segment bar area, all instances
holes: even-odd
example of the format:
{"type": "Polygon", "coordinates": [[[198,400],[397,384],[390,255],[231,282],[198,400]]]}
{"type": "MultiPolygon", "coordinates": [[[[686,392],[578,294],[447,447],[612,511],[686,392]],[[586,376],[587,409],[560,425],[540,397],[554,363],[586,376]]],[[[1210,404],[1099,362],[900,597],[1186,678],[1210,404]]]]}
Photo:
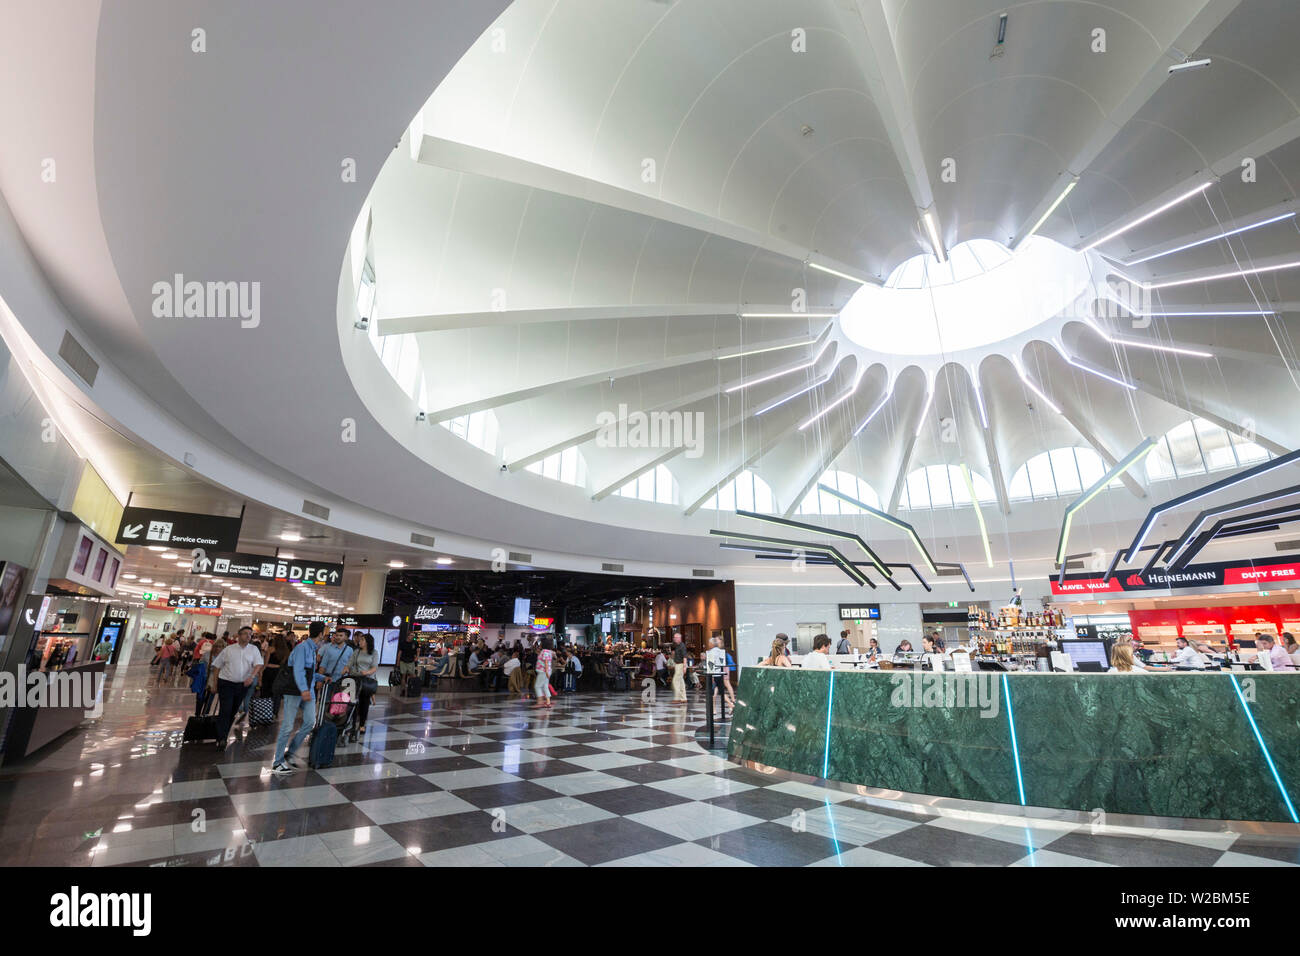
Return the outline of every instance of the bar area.
{"type": "Polygon", "coordinates": [[[1138,677],[1088,673],[893,671],[748,667],[742,670],[728,752],[732,759],[846,785],[1018,806],[1149,816],[1296,823],[1300,790],[1300,683],[1290,675],[1264,672],[1171,672],[1138,677]]]}

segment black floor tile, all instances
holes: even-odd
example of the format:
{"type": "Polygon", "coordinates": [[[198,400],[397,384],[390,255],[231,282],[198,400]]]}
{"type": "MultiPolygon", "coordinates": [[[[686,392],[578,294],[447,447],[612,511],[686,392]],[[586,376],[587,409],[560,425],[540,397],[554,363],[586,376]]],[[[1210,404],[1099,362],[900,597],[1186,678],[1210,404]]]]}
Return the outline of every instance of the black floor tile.
{"type": "Polygon", "coordinates": [[[690,802],[689,798],[684,797],[659,789],[643,785],[628,786],[578,795],[577,799],[622,816],[627,816],[637,813],[690,802]]]}
{"type": "MultiPolygon", "coordinates": [[[[1025,857],[1031,851],[1023,843],[1011,843],[944,828],[922,825],[865,844],[871,849],[926,863],[933,866],[1006,866],[1025,857]]],[[[1055,852],[1058,848],[1053,844],[1050,848],[1055,852]]]]}
{"type": "Polygon", "coordinates": [[[457,797],[485,810],[543,800],[553,799],[558,795],[555,791],[525,780],[514,783],[507,783],[451,790],[457,797]]]}
{"type": "Polygon", "coordinates": [[[381,829],[408,850],[415,848],[421,853],[487,842],[521,835],[521,831],[507,825],[503,827],[492,814],[482,811],[472,811],[383,825],[381,829]]]}
{"type": "MultiPolygon", "coordinates": [[[[694,771],[653,762],[645,762],[622,767],[612,768],[604,772],[617,777],[637,783],[650,783],[680,777],[694,775],[694,771]]],[[[632,752],[633,757],[637,753],[632,752]]]]}
{"type": "Polygon", "coordinates": [[[664,832],[621,817],[614,817],[603,820],[536,833],[536,838],[571,857],[589,865],[594,865],[675,845],[683,841],[664,832]]]}
{"type": "Polygon", "coordinates": [[[766,820],[776,820],[790,815],[799,810],[805,811],[824,806],[824,802],[767,789],[756,788],[751,790],[706,799],[704,802],[766,820]]]}
{"type": "Polygon", "coordinates": [[[837,844],[834,840],[806,831],[798,832],[786,826],[767,822],[696,840],[697,845],[704,846],[758,866],[801,866],[829,858],[852,848],[847,845],[837,844]]]}
{"type": "Polygon", "coordinates": [[[405,796],[436,791],[439,787],[415,775],[334,784],[335,789],[350,801],[361,801],[386,797],[405,796]]]}
{"type": "Polygon", "coordinates": [[[1063,853],[1091,860],[1125,866],[1164,866],[1197,867],[1213,865],[1222,854],[1221,850],[1186,843],[1135,836],[1131,837],[1093,833],[1082,829],[1065,834],[1046,847],[1054,853],[1063,853]]]}
{"type": "Polygon", "coordinates": [[[246,840],[256,844],[341,830],[372,826],[374,822],[351,803],[327,805],[272,813],[248,815],[242,818],[246,840]]]}

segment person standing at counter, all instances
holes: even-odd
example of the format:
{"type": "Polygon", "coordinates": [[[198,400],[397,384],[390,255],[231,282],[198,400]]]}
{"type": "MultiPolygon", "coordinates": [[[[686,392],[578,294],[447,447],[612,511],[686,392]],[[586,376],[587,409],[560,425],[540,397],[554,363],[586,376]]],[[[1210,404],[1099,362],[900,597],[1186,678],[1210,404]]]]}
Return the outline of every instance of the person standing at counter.
{"type": "Polygon", "coordinates": [[[791,667],[792,665],[788,657],[785,653],[785,645],[780,639],[774,640],[768,657],[760,661],[760,666],[783,667],[791,667]]]}
{"type": "Polygon", "coordinates": [[[1260,654],[1268,657],[1274,671],[1295,671],[1295,665],[1283,646],[1276,643],[1273,637],[1268,635],[1259,635],[1257,643],[1260,654]]]}
{"type": "Polygon", "coordinates": [[[826,634],[818,634],[813,641],[813,651],[803,657],[802,664],[803,669],[833,670],[834,667],[829,655],[831,643],[831,639],[826,634]]]}
{"type": "Polygon", "coordinates": [[[1170,664],[1177,667],[1204,668],[1206,661],[1198,652],[1190,647],[1187,638],[1177,637],[1176,644],[1178,649],[1170,660],[1170,664]]]}
{"type": "Polygon", "coordinates": [[[849,655],[853,653],[853,650],[849,640],[850,631],[846,629],[841,631],[840,637],[835,652],[838,655],[849,655]]]}

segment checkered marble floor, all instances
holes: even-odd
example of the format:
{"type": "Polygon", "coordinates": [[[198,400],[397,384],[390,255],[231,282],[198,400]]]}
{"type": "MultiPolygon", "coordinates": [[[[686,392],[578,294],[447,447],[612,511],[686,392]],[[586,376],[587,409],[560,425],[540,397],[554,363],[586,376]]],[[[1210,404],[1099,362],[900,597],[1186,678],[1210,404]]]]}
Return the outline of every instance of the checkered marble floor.
{"type": "Polygon", "coordinates": [[[134,675],[119,675],[103,721],[78,731],[38,760],[0,771],[0,865],[384,866],[1127,866],[1297,865],[1300,861],[1300,839],[1271,839],[1217,831],[1093,828],[1069,822],[936,809],[833,790],[737,766],[697,745],[694,730],[704,722],[702,695],[694,694],[687,708],[629,693],[585,694],[558,699],[550,712],[508,696],[427,695],[419,700],[377,697],[363,742],[341,747],[332,767],[279,779],[268,774],[275,727],[235,736],[226,751],[179,745],[189,694],[134,686],[134,675]]]}

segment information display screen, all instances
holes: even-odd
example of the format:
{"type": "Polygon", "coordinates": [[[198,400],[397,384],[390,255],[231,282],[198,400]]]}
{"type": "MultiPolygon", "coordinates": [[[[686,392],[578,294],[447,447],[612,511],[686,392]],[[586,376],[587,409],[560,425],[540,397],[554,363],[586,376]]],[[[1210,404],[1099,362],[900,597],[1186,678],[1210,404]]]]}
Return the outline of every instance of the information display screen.
{"type": "Polygon", "coordinates": [[[1070,656],[1072,664],[1074,670],[1078,670],[1080,663],[1087,662],[1099,664],[1103,670],[1109,669],[1109,659],[1106,642],[1101,640],[1090,640],[1066,639],[1061,641],[1061,650],[1070,656]]]}
{"type": "Polygon", "coordinates": [[[516,598],[514,604],[513,624],[526,625],[531,626],[533,622],[531,612],[531,599],[527,598],[516,598]]]}

